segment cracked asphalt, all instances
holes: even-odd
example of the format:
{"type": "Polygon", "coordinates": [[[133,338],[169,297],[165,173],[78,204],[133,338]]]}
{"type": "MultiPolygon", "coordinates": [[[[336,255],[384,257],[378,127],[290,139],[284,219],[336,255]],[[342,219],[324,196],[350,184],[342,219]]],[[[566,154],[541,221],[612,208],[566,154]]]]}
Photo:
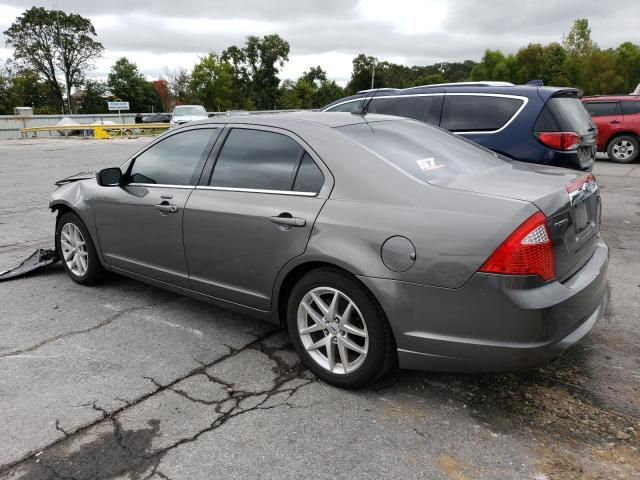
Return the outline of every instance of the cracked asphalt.
{"type": "MultiPolygon", "coordinates": [[[[79,479],[363,478],[490,479],[640,479],[640,164],[625,166],[600,160],[595,169],[604,199],[603,235],[611,247],[610,286],[613,296],[609,311],[588,337],[549,365],[528,372],[499,375],[447,375],[396,370],[369,389],[347,392],[325,385],[302,367],[279,328],[114,275],[97,288],[82,287],[70,281],[60,265],[0,285],[0,479],[79,479]]],[[[71,174],[116,165],[149,140],[143,138],[103,141],[49,139],[0,142],[0,270],[13,266],[37,248],[53,246],[54,216],[46,207],[55,180],[71,174]]]]}

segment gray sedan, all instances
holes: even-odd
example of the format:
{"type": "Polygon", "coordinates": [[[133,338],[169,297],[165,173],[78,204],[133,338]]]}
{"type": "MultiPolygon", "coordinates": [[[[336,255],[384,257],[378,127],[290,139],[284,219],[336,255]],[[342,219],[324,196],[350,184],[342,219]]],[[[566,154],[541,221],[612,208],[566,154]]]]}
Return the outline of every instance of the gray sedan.
{"type": "Polygon", "coordinates": [[[285,326],[300,357],[316,375],[335,386],[354,387],[369,384],[397,364],[404,368],[461,372],[501,371],[528,368],[550,360],[586,334],[606,310],[608,249],[600,234],[600,197],[596,180],[590,174],[511,161],[439,129],[419,122],[390,116],[311,112],[210,119],[175,129],[156,139],[119,166],[99,171],[94,178],[72,177],[53,193],[50,207],[57,212],[56,246],[71,279],[82,284],[96,284],[108,270],[285,326]]]}

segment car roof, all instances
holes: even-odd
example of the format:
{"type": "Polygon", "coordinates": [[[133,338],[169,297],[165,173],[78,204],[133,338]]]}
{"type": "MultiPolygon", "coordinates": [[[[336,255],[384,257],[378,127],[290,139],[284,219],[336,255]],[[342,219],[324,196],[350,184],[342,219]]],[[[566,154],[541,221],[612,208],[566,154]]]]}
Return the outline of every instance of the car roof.
{"type": "Polygon", "coordinates": [[[400,89],[388,89],[368,90],[351,96],[345,97],[330,103],[322,108],[327,108],[336,104],[356,99],[375,96],[380,97],[428,94],[443,93],[468,93],[521,96],[529,98],[533,96],[538,96],[544,101],[548,100],[551,96],[561,92],[573,92],[580,96],[583,93],[577,89],[569,87],[540,86],[530,85],[485,85],[478,83],[468,83],[462,82],[458,84],[430,85],[400,89]]]}
{"type": "Polygon", "coordinates": [[[586,101],[628,101],[626,100],[636,101],[640,100],[640,95],[596,95],[594,96],[586,96],[581,100],[586,101]]]}
{"type": "Polygon", "coordinates": [[[253,114],[244,116],[220,117],[211,117],[207,119],[187,123],[183,126],[188,126],[208,124],[241,124],[280,127],[290,127],[296,124],[300,125],[305,124],[331,128],[362,123],[369,123],[379,121],[398,121],[407,120],[406,118],[394,116],[369,113],[365,115],[341,112],[298,111],[300,112],[272,113],[253,114]]]}

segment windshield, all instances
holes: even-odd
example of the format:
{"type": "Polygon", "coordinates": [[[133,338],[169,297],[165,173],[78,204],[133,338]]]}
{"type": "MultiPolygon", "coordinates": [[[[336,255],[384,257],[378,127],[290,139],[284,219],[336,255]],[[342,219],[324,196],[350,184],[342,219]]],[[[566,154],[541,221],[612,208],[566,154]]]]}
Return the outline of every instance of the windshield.
{"type": "Polygon", "coordinates": [[[408,120],[399,120],[395,121],[380,121],[350,125],[337,128],[337,130],[417,179],[434,184],[446,184],[455,176],[478,173],[493,167],[504,165],[507,160],[467,140],[445,131],[420,122],[408,120]]]}
{"type": "Polygon", "coordinates": [[[201,106],[179,106],[175,107],[173,115],[176,116],[207,116],[205,109],[201,106]]]}

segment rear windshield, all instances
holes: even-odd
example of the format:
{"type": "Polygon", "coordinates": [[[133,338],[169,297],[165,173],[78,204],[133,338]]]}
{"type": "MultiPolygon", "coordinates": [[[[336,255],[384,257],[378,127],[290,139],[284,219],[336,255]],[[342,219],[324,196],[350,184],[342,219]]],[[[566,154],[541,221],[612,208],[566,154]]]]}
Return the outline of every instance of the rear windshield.
{"type": "Polygon", "coordinates": [[[478,173],[493,167],[503,165],[508,160],[463,138],[423,123],[409,120],[398,120],[394,121],[379,121],[345,126],[335,129],[412,176],[422,181],[434,184],[445,184],[458,175],[478,173]]]}
{"type": "MultiPolygon", "coordinates": [[[[543,112],[538,122],[550,112],[555,120],[557,127],[557,131],[571,131],[576,132],[582,135],[587,134],[593,130],[593,125],[589,114],[580,100],[575,96],[571,95],[552,97],[547,103],[545,109],[549,112],[543,112]]],[[[542,128],[542,125],[536,124],[536,131],[550,131],[546,128],[542,128]]]]}

